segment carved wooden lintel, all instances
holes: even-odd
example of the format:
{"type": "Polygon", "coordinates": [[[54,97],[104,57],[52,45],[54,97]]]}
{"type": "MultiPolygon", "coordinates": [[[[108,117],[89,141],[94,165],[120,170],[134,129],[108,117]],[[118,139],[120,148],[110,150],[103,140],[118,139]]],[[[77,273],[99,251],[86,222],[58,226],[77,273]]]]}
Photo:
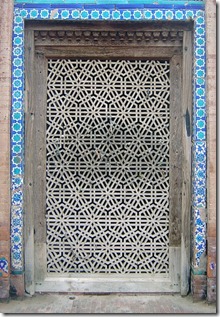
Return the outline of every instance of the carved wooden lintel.
{"type": "Polygon", "coordinates": [[[142,31],[129,31],[95,30],[39,30],[34,32],[35,45],[59,45],[59,43],[63,45],[90,45],[96,43],[100,45],[112,44],[117,45],[122,45],[131,44],[142,45],[151,43],[155,44],[157,42],[164,43],[168,41],[175,45],[181,45],[183,37],[183,31],[142,31]]]}

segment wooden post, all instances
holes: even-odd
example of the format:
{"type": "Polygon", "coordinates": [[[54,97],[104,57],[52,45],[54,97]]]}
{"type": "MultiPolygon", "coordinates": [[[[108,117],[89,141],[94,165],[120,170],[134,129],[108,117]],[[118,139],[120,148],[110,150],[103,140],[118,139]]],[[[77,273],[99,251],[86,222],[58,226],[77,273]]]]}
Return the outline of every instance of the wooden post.
{"type": "Polygon", "coordinates": [[[25,288],[26,292],[32,295],[35,291],[34,276],[34,261],[33,261],[35,252],[34,247],[34,212],[33,208],[34,204],[33,173],[33,166],[35,161],[34,156],[34,148],[33,144],[34,134],[34,119],[35,115],[34,110],[34,100],[33,96],[34,84],[33,74],[34,64],[34,38],[32,30],[25,30],[25,57],[26,65],[28,65],[29,70],[25,72],[25,174],[25,185],[24,208],[25,215],[24,218],[25,232],[24,230],[25,244],[25,288]]]}
{"type": "Polygon", "coordinates": [[[181,242],[181,295],[187,295],[189,291],[190,263],[190,222],[191,200],[191,136],[192,130],[191,132],[192,121],[191,123],[192,113],[192,31],[184,31],[183,44],[183,94],[182,105],[183,135],[182,139],[183,143],[183,162],[182,169],[183,173],[182,196],[182,219],[181,242]]]}

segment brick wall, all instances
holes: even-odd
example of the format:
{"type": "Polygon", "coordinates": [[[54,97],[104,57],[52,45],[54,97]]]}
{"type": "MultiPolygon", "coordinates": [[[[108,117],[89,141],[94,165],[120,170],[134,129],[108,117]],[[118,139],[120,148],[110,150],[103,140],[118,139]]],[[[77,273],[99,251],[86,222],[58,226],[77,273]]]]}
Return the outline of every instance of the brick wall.
{"type": "Polygon", "coordinates": [[[208,131],[207,129],[208,155],[208,171],[207,169],[208,188],[207,195],[208,193],[207,208],[208,215],[207,222],[207,244],[208,248],[207,253],[207,299],[211,302],[216,301],[216,0],[206,0],[206,13],[207,35],[207,103],[208,131]]]}
{"type": "Polygon", "coordinates": [[[0,259],[1,263],[0,278],[0,298],[7,298],[9,294],[10,250],[10,116],[11,94],[11,37],[12,31],[13,9],[13,0],[0,0],[0,12],[2,13],[0,19],[0,259]]]}

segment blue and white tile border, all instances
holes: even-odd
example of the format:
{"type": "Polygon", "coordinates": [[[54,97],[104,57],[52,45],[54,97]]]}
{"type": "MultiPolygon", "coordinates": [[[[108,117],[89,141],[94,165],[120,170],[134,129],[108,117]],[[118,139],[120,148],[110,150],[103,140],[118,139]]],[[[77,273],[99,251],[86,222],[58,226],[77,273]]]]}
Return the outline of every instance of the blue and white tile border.
{"type": "Polygon", "coordinates": [[[48,20],[100,20],[149,21],[162,20],[177,21],[194,20],[194,71],[193,84],[194,90],[193,123],[192,152],[193,156],[192,167],[192,209],[194,222],[195,236],[193,237],[194,251],[193,263],[194,267],[199,267],[201,255],[206,251],[206,222],[201,220],[200,210],[206,209],[206,92],[205,88],[206,72],[206,47],[204,7],[192,6],[188,9],[184,6],[180,7],[171,6],[166,8],[162,5],[151,6],[139,5],[134,6],[106,5],[102,6],[70,5],[53,5],[16,4],[14,10],[13,42],[12,81],[12,100],[11,123],[11,188],[12,192],[11,199],[11,263],[12,273],[17,274],[22,274],[24,269],[23,260],[23,191],[24,169],[24,21],[27,19],[48,20]]]}

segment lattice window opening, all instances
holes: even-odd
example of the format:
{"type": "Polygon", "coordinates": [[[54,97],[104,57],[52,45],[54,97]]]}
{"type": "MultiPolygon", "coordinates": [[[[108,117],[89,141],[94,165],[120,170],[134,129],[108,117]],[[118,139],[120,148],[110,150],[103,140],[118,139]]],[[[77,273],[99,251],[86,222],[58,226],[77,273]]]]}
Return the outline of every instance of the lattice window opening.
{"type": "MultiPolygon", "coordinates": [[[[106,119],[106,110],[105,108],[104,110],[104,120],[106,120],[106,126],[107,130],[105,134],[108,137],[102,141],[105,144],[109,142],[109,137],[113,137],[114,139],[114,146],[117,145],[117,131],[119,135],[118,142],[120,145],[121,143],[121,134],[120,136],[121,130],[115,131],[114,122],[112,122],[111,117],[106,119]],[[114,134],[113,131],[113,126],[114,128],[114,134]]],[[[84,129],[84,131],[79,131],[79,134],[84,134],[84,140],[87,135],[88,141],[88,143],[91,139],[90,135],[91,130],[91,125],[96,126],[96,122],[95,121],[93,122],[89,122],[89,124],[84,122],[81,128],[82,129],[84,129]],[[87,126],[84,125],[87,124],[87,126]],[[85,130],[88,129],[88,131],[85,130]]],[[[68,140],[71,144],[74,140],[74,136],[77,140],[77,135],[72,133],[71,129],[69,135],[69,141],[67,135],[62,135],[62,138],[63,136],[65,140],[60,142],[61,143],[63,142],[68,143],[68,140]]],[[[147,131],[148,134],[150,134],[149,138],[145,136],[145,142],[148,142],[148,138],[152,144],[154,135],[152,132],[153,127],[153,123],[151,123],[151,130],[147,131]]],[[[61,110],[59,122],[61,124],[65,127],[69,124],[61,119],[63,118],[62,111],[64,110],[61,110]]],[[[77,114],[73,111],[71,112],[72,108],[69,112],[69,116],[77,118],[77,114]]],[[[158,126],[157,124],[154,125],[155,133],[157,134],[159,133],[158,126]]],[[[76,126],[81,124],[80,120],[77,121],[79,122],[75,122],[76,128],[78,127],[76,126]]],[[[137,105],[133,104],[134,111],[136,111],[137,105]]],[[[149,115],[147,119],[146,117],[146,127],[148,119],[152,121],[149,117],[149,115]]],[[[169,123],[167,119],[167,123],[165,123],[169,128],[169,123]]],[[[59,143],[59,137],[55,142],[55,143],[59,143]]],[[[62,132],[59,130],[57,131],[61,138],[60,132],[62,132]]],[[[101,156],[99,152],[97,152],[97,156],[101,156]]],[[[159,116],[163,110],[163,107],[160,111],[159,116]]],[[[57,110],[56,108],[55,111],[55,115],[56,117],[57,110]]],[[[154,97],[152,96],[151,100],[154,101],[154,97]]],[[[126,136],[128,140],[129,138],[128,133],[126,136]]],[[[65,99],[62,104],[62,105],[65,104],[65,99]]],[[[165,116],[167,116],[167,112],[165,112],[165,116]]],[[[101,121],[101,129],[103,123],[101,121]]],[[[117,127],[117,121],[116,123],[116,129],[117,127]]],[[[86,110],[87,114],[88,116],[88,110],[87,112],[86,110]]],[[[100,116],[100,111],[99,113],[99,118],[100,116]]],[[[130,111],[131,113],[131,109],[129,109],[130,111]]],[[[160,125],[162,124],[160,121],[160,125]]],[[[89,103],[88,106],[89,108],[89,103]]],[[[52,109],[51,112],[52,114],[52,109]]],[[[52,124],[53,126],[53,121],[52,124]]]]}
{"type": "Polygon", "coordinates": [[[47,144],[47,272],[69,273],[168,273],[169,269],[169,138],[169,89],[170,85],[168,61],[142,61],[54,60],[48,60],[47,144]]]}

